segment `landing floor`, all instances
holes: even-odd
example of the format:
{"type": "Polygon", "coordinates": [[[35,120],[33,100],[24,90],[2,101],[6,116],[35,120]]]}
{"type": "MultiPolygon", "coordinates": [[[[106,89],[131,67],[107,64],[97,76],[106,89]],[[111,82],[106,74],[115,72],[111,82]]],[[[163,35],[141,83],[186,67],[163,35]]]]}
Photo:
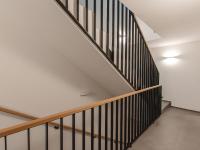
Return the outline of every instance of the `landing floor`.
{"type": "Polygon", "coordinates": [[[144,134],[135,142],[130,150],[200,150],[200,113],[197,113],[183,110],[171,107],[172,108],[167,109],[161,116],[144,134]]]}

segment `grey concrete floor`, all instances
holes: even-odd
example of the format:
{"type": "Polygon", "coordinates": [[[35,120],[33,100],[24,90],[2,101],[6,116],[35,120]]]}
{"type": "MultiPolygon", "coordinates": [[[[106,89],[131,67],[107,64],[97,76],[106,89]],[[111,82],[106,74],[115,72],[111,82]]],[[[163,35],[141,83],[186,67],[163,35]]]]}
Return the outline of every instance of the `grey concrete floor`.
{"type": "Polygon", "coordinates": [[[200,150],[200,113],[192,112],[171,107],[166,110],[156,122],[135,142],[130,150],[200,150]]]}

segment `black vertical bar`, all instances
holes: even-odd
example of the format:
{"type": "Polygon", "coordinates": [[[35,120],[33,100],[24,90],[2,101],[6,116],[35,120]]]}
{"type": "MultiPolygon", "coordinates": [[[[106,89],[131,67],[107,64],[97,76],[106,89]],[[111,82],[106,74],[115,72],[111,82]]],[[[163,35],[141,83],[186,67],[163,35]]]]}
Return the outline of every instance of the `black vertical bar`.
{"type": "Polygon", "coordinates": [[[135,76],[136,72],[135,71],[135,33],[134,18],[134,14],[132,14],[132,84],[135,88],[135,76]]]}
{"type": "Polygon", "coordinates": [[[82,150],[85,150],[85,135],[86,131],[85,122],[85,111],[83,111],[82,114],[82,150]]]}
{"type": "Polygon", "coordinates": [[[7,136],[5,136],[4,139],[5,150],[7,150],[7,136]]]}
{"type": "Polygon", "coordinates": [[[99,134],[98,139],[98,150],[101,150],[101,106],[99,106],[99,111],[98,116],[99,114],[98,119],[98,136],[99,134]]]}
{"type": "Polygon", "coordinates": [[[123,150],[123,99],[121,99],[120,106],[120,150],[123,150]]]}
{"type": "Polygon", "coordinates": [[[137,99],[136,95],[134,95],[134,99],[135,105],[134,110],[135,108],[134,113],[134,141],[137,137],[137,122],[138,124],[137,114],[138,110],[137,109],[137,99]]]}
{"type": "Polygon", "coordinates": [[[112,5],[113,3],[112,8],[112,51],[114,54],[114,49],[115,37],[114,39],[115,35],[115,0],[113,0],[112,5]]]}
{"type": "Polygon", "coordinates": [[[28,150],[32,149],[30,147],[30,129],[28,129],[27,132],[27,137],[28,149],[28,150]]]}
{"type": "Polygon", "coordinates": [[[75,135],[76,137],[75,133],[76,135],[75,128],[75,114],[73,114],[72,117],[72,150],[75,150],[76,148],[75,135]]]}
{"type": "Polygon", "coordinates": [[[101,11],[100,16],[100,47],[103,48],[103,17],[104,19],[103,14],[103,0],[100,0],[100,13],[101,11]]]}
{"type": "Polygon", "coordinates": [[[110,7],[110,0],[107,0],[107,33],[106,42],[107,40],[106,45],[106,52],[108,55],[109,49],[109,27],[110,29],[109,24],[110,26],[109,21],[110,12],[109,14],[110,11],[109,9],[110,7]]]}
{"type": "Polygon", "coordinates": [[[108,148],[108,104],[105,104],[105,150],[109,149],[108,148]]]}
{"type": "Polygon", "coordinates": [[[79,22],[79,0],[77,0],[77,19],[79,22]]]}
{"type": "Polygon", "coordinates": [[[139,83],[140,85],[140,79],[139,81],[140,77],[140,43],[139,45],[140,41],[140,40],[139,36],[140,38],[138,26],[137,29],[137,57],[136,55],[137,59],[137,89],[140,89],[139,83]]]}
{"type": "Polygon", "coordinates": [[[124,111],[124,149],[128,148],[127,147],[127,98],[125,98],[125,99],[124,102],[125,100],[124,106],[125,104],[124,111]]]}
{"type": "Polygon", "coordinates": [[[94,10],[93,21],[94,22],[93,29],[93,37],[96,42],[96,0],[94,0],[93,5],[94,10]]]}
{"type": "Polygon", "coordinates": [[[129,26],[128,31],[129,35],[127,36],[129,37],[128,44],[128,79],[131,84],[131,54],[130,50],[131,46],[131,15],[129,10],[128,14],[129,15],[128,19],[129,17],[128,21],[129,23],[128,28],[129,26]]]}
{"type": "Polygon", "coordinates": [[[63,140],[63,118],[61,118],[60,121],[60,150],[63,150],[63,145],[64,147],[63,140]]]}
{"type": "Polygon", "coordinates": [[[88,0],[85,0],[86,6],[86,31],[88,31],[88,0]]]}
{"type": "Polygon", "coordinates": [[[68,11],[68,0],[66,0],[65,3],[66,8],[68,11]]]}
{"type": "Polygon", "coordinates": [[[47,122],[45,125],[45,150],[48,150],[49,148],[49,143],[48,145],[49,141],[48,139],[49,139],[48,135],[49,137],[48,124],[47,122]]]}
{"type": "Polygon", "coordinates": [[[124,70],[123,72],[124,68],[123,64],[124,66],[123,62],[124,54],[123,55],[124,51],[123,53],[124,43],[124,32],[123,34],[124,30],[123,32],[124,28],[124,6],[125,5],[121,4],[121,8],[122,6],[121,11],[121,71],[123,74],[124,70]]]}
{"type": "Polygon", "coordinates": [[[135,70],[134,68],[135,71],[134,82],[136,90],[138,89],[138,56],[139,58],[138,53],[138,32],[137,27],[135,22],[135,18],[134,17],[135,29],[135,55],[134,59],[135,57],[134,63],[135,61],[134,66],[135,70]]]}
{"type": "Polygon", "coordinates": [[[128,41],[127,43],[127,36],[128,38],[127,33],[128,35],[127,31],[127,27],[128,23],[127,24],[128,19],[127,21],[128,8],[126,6],[125,9],[125,65],[124,63],[125,67],[125,76],[127,79],[127,45],[128,41]]]}
{"type": "Polygon", "coordinates": [[[134,125],[135,112],[135,108],[134,105],[135,107],[134,101],[135,103],[134,98],[134,96],[130,97],[132,98],[132,107],[131,111],[132,109],[131,115],[132,113],[131,120],[132,118],[131,123],[132,121],[131,126],[131,134],[132,132],[131,137],[131,143],[133,143],[134,139],[134,133],[135,129],[134,131],[135,126],[134,125]]]}
{"type": "Polygon", "coordinates": [[[113,150],[113,127],[114,129],[113,122],[113,102],[111,102],[111,120],[110,125],[111,129],[110,127],[111,131],[110,135],[111,134],[110,148],[110,150],[113,150]]]}
{"type": "Polygon", "coordinates": [[[120,5],[119,0],[117,0],[117,66],[119,70],[119,17],[120,5]]]}
{"type": "Polygon", "coordinates": [[[135,44],[136,46],[135,38],[136,40],[135,36],[136,38],[135,33],[136,33],[135,30],[135,25],[134,14],[132,14],[132,70],[133,74],[132,75],[132,79],[133,85],[135,88],[136,89],[135,81],[136,82],[135,80],[136,74],[135,64],[137,63],[135,63],[136,59],[135,58],[136,54],[135,49],[136,51],[136,47],[135,44]]]}
{"type": "Polygon", "coordinates": [[[119,142],[118,137],[118,101],[116,101],[116,136],[115,141],[116,141],[115,145],[115,149],[118,150],[118,140],[119,142]]]}
{"type": "Polygon", "coordinates": [[[131,100],[129,96],[128,99],[128,141],[127,139],[128,147],[130,146],[131,131],[131,100]]]}
{"type": "Polygon", "coordinates": [[[139,133],[140,119],[140,104],[139,95],[138,94],[136,95],[137,101],[137,138],[140,134],[139,133]]]}
{"type": "Polygon", "coordinates": [[[91,111],[91,150],[94,150],[94,108],[92,108],[91,111]]]}

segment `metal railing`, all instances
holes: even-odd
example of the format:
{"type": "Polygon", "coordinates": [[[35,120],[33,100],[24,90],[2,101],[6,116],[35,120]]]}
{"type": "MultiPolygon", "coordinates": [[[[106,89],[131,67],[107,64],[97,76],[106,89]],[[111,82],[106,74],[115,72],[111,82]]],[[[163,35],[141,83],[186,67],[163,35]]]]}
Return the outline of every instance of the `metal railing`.
{"type": "MultiPolygon", "coordinates": [[[[35,139],[31,138],[33,128],[43,126],[42,131],[45,135],[43,140],[45,147],[42,149],[49,150],[49,142],[50,133],[49,126],[54,121],[59,120],[59,122],[55,125],[59,125],[59,136],[56,138],[59,139],[59,146],[57,149],[64,150],[64,143],[68,142],[69,147],[68,149],[76,150],[77,144],[75,143],[79,140],[79,146],[81,143],[81,149],[84,150],[87,148],[86,147],[92,150],[96,149],[101,150],[101,149],[110,150],[124,150],[128,149],[137,138],[159,117],[161,113],[161,100],[162,86],[156,86],[129,93],[108,99],[89,104],[90,105],[83,106],[63,112],[23,123],[15,126],[0,130],[0,139],[4,137],[4,149],[9,150],[9,145],[13,145],[11,141],[9,144],[9,137],[13,135],[19,134],[25,131],[28,133],[25,135],[27,139],[25,143],[27,146],[26,150],[31,150],[31,143],[35,139]],[[71,131],[70,129],[69,133],[64,133],[65,120],[70,119],[72,124],[71,131]],[[77,133],[76,128],[81,122],[81,140],[77,137],[77,133]],[[68,139],[64,140],[64,134],[71,134],[71,141],[68,139]],[[90,140],[86,142],[86,135],[90,140]],[[90,124],[86,124],[86,118],[87,116],[87,122],[90,124]],[[86,131],[86,129],[90,128],[90,131],[86,131]],[[97,141],[93,140],[97,137],[97,141]]],[[[38,137],[41,133],[40,131],[38,137]]]]}
{"type": "Polygon", "coordinates": [[[146,42],[135,17],[134,13],[130,10],[122,3],[118,0],[69,0],[55,0],[63,9],[74,21],[82,30],[97,47],[108,59],[119,72],[136,90],[160,84],[159,83],[159,73],[154,61],[152,57],[146,42]]]}

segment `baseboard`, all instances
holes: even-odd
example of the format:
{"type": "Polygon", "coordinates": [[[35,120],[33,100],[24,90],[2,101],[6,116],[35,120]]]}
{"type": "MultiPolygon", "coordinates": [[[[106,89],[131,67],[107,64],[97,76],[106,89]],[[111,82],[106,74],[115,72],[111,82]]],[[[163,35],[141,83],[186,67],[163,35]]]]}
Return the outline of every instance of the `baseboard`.
{"type": "Polygon", "coordinates": [[[167,109],[171,107],[171,101],[163,100],[161,101],[166,102],[169,104],[165,107],[164,108],[162,111],[163,114],[167,109]]]}
{"type": "Polygon", "coordinates": [[[200,111],[197,111],[188,109],[175,106],[170,106],[177,109],[185,110],[183,111],[188,111],[196,113],[200,113],[200,111]]]}

